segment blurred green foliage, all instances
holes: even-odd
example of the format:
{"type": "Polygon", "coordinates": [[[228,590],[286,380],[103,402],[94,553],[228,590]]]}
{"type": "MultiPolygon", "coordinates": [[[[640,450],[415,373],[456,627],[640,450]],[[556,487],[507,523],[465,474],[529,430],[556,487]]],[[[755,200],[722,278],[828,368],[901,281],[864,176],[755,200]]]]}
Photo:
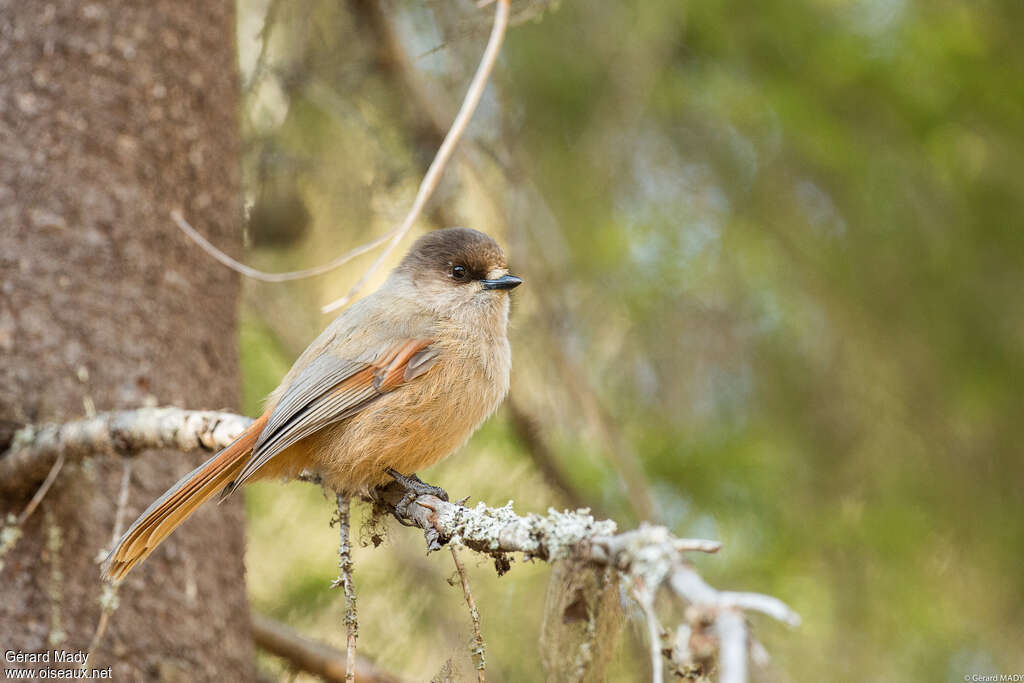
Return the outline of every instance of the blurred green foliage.
{"type": "MultiPolygon", "coordinates": [[[[569,0],[510,31],[492,91],[472,127],[468,163],[450,170],[439,200],[459,218],[500,237],[528,284],[516,292],[514,398],[536,418],[560,468],[588,501],[630,525],[642,517],[622,478],[630,462],[639,467],[659,518],[680,534],[721,538],[725,549],[699,566],[717,587],[773,593],[793,605],[806,621],[796,632],[759,620],[755,625],[781,677],[796,680],[963,680],[964,674],[1024,671],[1023,472],[1019,433],[1024,382],[1024,79],[1024,50],[1018,43],[1024,4],[1009,1],[805,0],[590,3],[569,0]]],[[[263,75],[254,67],[266,5],[241,3],[240,53],[250,84],[246,103],[251,201],[294,192],[310,211],[312,230],[291,248],[254,248],[250,261],[275,270],[319,263],[398,223],[422,171],[423,145],[414,130],[419,111],[376,57],[379,43],[354,4],[316,2],[301,11],[276,2],[263,75]]],[[[364,652],[420,681],[453,656],[468,675],[469,622],[444,554],[423,558],[416,533],[393,528],[385,548],[356,550],[364,652]]],[[[338,644],[343,639],[341,600],[325,589],[335,572],[330,507],[312,487],[260,485],[251,495],[250,583],[255,607],[338,644]]],[[[344,293],[369,261],[320,281],[281,286],[250,284],[242,332],[247,408],[252,412],[323,323],[316,305],[344,293]]],[[[472,4],[402,1],[385,6],[414,71],[449,114],[455,110],[486,34],[489,12],[472,4]]],[[[472,567],[493,680],[539,680],[536,646],[546,569],[519,563],[501,580],[485,565],[472,567]]],[[[462,452],[424,475],[452,492],[499,505],[512,498],[521,512],[564,504],[534,466],[501,413],[462,452]]],[[[633,631],[622,645],[613,679],[634,681],[645,676],[633,631]]]]}

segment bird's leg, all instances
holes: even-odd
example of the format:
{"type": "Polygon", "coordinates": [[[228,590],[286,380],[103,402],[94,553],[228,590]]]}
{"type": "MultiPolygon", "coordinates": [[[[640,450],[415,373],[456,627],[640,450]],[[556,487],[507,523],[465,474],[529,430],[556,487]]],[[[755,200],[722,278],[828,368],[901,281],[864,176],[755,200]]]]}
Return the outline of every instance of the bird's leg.
{"type": "Polygon", "coordinates": [[[408,477],[389,467],[385,472],[392,477],[400,488],[404,490],[403,496],[393,509],[393,514],[398,521],[405,526],[417,526],[408,521],[408,506],[420,496],[425,495],[435,496],[445,501],[449,500],[447,492],[438,487],[427,484],[421,480],[414,474],[408,477]]]}
{"type": "MultiPolygon", "coordinates": [[[[448,493],[441,488],[427,484],[414,474],[408,477],[389,467],[385,472],[395,480],[388,487],[397,486],[404,491],[403,496],[391,510],[394,517],[405,526],[420,526],[410,521],[409,506],[421,496],[427,495],[436,497],[444,501],[448,501],[448,493]]],[[[444,545],[436,528],[429,527],[424,529],[428,552],[440,549],[444,545]]],[[[422,503],[427,507],[433,509],[428,503],[422,503]]]]}
{"type": "Polygon", "coordinates": [[[407,495],[411,493],[414,494],[413,498],[423,495],[431,495],[439,498],[444,501],[448,501],[449,497],[446,491],[442,488],[425,483],[415,474],[406,477],[392,468],[388,468],[384,471],[402,486],[407,495]]]}

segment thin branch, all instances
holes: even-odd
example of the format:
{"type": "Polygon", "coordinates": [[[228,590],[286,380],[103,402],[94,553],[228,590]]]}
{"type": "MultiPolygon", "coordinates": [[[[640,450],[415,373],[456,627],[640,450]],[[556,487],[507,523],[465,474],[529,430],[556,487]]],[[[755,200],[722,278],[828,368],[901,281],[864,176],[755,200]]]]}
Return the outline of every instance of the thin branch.
{"type": "MultiPolygon", "coordinates": [[[[88,656],[80,668],[84,669],[101,642],[111,616],[118,606],[118,585],[107,582],[103,582],[100,602],[102,610],[92,639],[87,650],[88,656]]],[[[122,532],[129,494],[132,469],[132,460],[125,459],[116,510],[110,547],[114,547],[122,532]]]]}
{"type": "Polygon", "coordinates": [[[465,130],[481,98],[498,55],[507,28],[510,9],[510,0],[498,0],[492,30],[486,47],[459,111],[421,183],[410,211],[396,233],[375,261],[344,297],[323,307],[322,312],[327,313],[343,307],[358,293],[366,282],[383,263],[388,255],[411,228],[438,184],[440,177],[458,142],[465,130]]]}
{"type": "Polygon", "coordinates": [[[748,654],[747,635],[747,629],[744,616],[740,611],[732,609],[723,609],[718,613],[715,625],[719,638],[719,666],[720,672],[719,683],[744,683],[748,680],[747,659],[748,654]]]}
{"type": "Polygon", "coordinates": [[[65,583],[61,559],[64,542],[62,530],[51,507],[47,507],[44,512],[44,527],[46,531],[46,546],[50,567],[50,574],[47,592],[50,599],[50,623],[47,641],[51,648],[58,647],[67,640],[67,634],[64,629],[63,624],[64,587],[65,583]]]}
{"type": "Polygon", "coordinates": [[[57,457],[47,476],[26,507],[18,518],[17,522],[18,526],[22,526],[32,514],[44,498],[62,469],[65,461],[65,456],[62,451],[57,457]]]}
{"type": "MultiPolygon", "coordinates": [[[[343,683],[346,679],[347,653],[307,638],[297,631],[268,617],[253,612],[250,616],[253,639],[258,647],[272,654],[285,659],[294,670],[307,672],[331,683],[343,683]]],[[[354,669],[357,680],[363,683],[400,683],[400,679],[392,674],[382,671],[366,658],[357,656],[354,669]]]]}
{"type": "Polygon", "coordinates": [[[678,595],[692,604],[717,606],[723,608],[759,612],[795,627],[800,624],[800,617],[783,602],[773,597],[756,593],[720,591],[708,585],[692,566],[686,565],[677,565],[668,578],[672,590],[678,595]]]}
{"type": "Polygon", "coordinates": [[[270,0],[264,15],[264,21],[258,35],[260,46],[254,66],[249,78],[243,87],[243,91],[250,92],[260,80],[264,74],[272,31],[275,26],[281,0],[270,0]]]}
{"type": "MultiPolygon", "coordinates": [[[[368,42],[374,46],[376,66],[384,77],[391,80],[401,99],[409,104],[403,111],[410,127],[410,136],[420,146],[435,149],[440,147],[448,130],[448,123],[453,117],[441,111],[442,107],[429,94],[404,50],[391,20],[391,16],[379,0],[348,0],[352,10],[360,22],[360,30],[368,35],[368,42]]],[[[441,202],[432,204],[428,214],[431,221],[438,225],[456,225],[458,221],[448,202],[441,202]]],[[[421,167],[420,172],[425,174],[429,167],[426,155],[418,153],[412,156],[421,167]]],[[[463,154],[467,148],[463,145],[463,154]]]]}
{"type": "Polygon", "coordinates": [[[175,210],[170,213],[171,218],[180,229],[208,254],[227,267],[247,277],[266,282],[276,283],[308,278],[327,273],[359,256],[372,250],[396,235],[398,228],[369,242],[359,246],[324,264],[302,270],[278,273],[270,273],[253,268],[238,261],[215,246],[187,222],[179,211],[175,210]]]}
{"type": "Polygon", "coordinates": [[[125,460],[119,492],[111,541],[111,547],[113,548],[122,534],[126,510],[129,496],[131,475],[132,475],[132,460],[125,460]]]}
{"type": "Polygon", "coordinates": [[[482,635],[480,623],[480,616],[473,597],[467,575],[464,566],[459,557],[457,548],[454,543],[449,546],[469,610],[473,625],[473,638],[474,646],[471,652],[478,661],[476,666],[478,683],[485,683],[485,668],[486,664],[485,649],[485,643],[482,635]]]}
{"type": "Polygon", "coordinates": [[[461,107],[422,181],[409,211],[402,223],[395,229],[324,264],[307,269],[278,273],[270,273],[245,265],[216,247],[186,221],[180,211],[171,211],[171,218],[177,227],[208,254],[227,267],[247,277],[266,282],[281,282],[308,278],[326,273],[385,243],[385,248],[345,296],[323,307],[321,312],[328,313],[343,307],[354,297],[381,266],[391,252],[410,230],[435,190],[443,172],[479,103],[495,63],[508,25],[509,11],[509,0],[498,0],[492,31],[480,63],[467,91],[461,107]]]}
{"type": "Polygon", "coordinates": [[[718,552],[721,548],[721,543],[717,541],[711,541],[704,539],[677,539],[673,541],[675,548],[682,552],[692,551],[713,554],[718,552]]]}
{"type": "Polygon", "coordinates": [[[652,683],[663,683],[664,677],[664,668],[661,651],[661,635],[662,629],[654,607],[654,595],[640,580],[635,584],[632,595],[643,611],[648,629],[649,649],[652,672],[652,683]]]}
{"type": "MultiPolygon", "coordinates": [[[[95,630],[87,651],[90,659],[101,643],[111,617],[119,604],[117,596],[118,586],[105,581],[102,585],[100,601],[101,607],[101,613],[95,630]]],[[[81,669],[86,670],[88,659],[81,664],[81,669]]]]}
{"type": "Polygon", "coordinates": [[[12,515],[8,516],[7,524],[0,524],[0,569],[3,568],[3,557],[10,552],[21,538],[23,526],[41,502],[57,477],[65,462],[65,455],[61,452],[56,458],[46,477],[20,515],[16,518],[12,515]]]}
{"type": "Polygon", "coordinates": [[[357,604],[354,583],[354,569],[351,555],[350,534],[350,522],[351,502],[349,496],[337,494],[337,504],[339,535],[338,562],[339,576],[332,584],[331,588],[343,587],[346,604],[344,622],[347,634],[346,683],[351,683],[355,680],[356,668],[356,644],[358,637],[358,627],[357,604]]]}

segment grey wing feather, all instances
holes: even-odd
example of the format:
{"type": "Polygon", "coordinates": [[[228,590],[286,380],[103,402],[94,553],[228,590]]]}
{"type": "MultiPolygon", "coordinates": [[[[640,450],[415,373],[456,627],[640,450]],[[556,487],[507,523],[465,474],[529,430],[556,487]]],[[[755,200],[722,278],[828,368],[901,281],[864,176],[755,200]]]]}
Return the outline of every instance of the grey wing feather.
{"type": "MultiPolygon", "coordinates": [[[[233,484],[225,491],[225,495],[246,481],[263,465],[276,455],[305,437],[329,425],[350,417],[383,394],[379,389],[380,375],[365,384],[358,382],[353,386],[337,387],[352,376],[373,366],[369,363],[344,360],[330,354],[323,354],[315,359],[297,376],[276,406],[255,445],[249,460],[233,484]]],[[[440,350],[427,346],[409,357],[402,379],[407,382],[420,376],[434,366],[440,356],[440,350]]]]}
{"type": "Polygon", "coordinates": [[[246,481],[264,464],[276,455],[306,436],[330,424],[351,416],[367,403],[380,395],[372,386],[357,391],[329,392],[332,388],[369,366],[368,363],[344,360],[325,353],[313,361],[298,376],[278,403],[259,437],[248,462],[230,487],[225,490],[225,495],[246,481]]]}
{"type": "MultiPolygon", "coordinates": [[[[284,450],[306,436],[326,426],[350,416],[365,406],[367,402],[381,395],[371,386],[357,392],[347,392],[324,396],[310,404],[306,409],[297,414],[295,419],[253,452],[253,459],[246,469],[251,466],[253,471],[276,454],[284,450]]],[[[246,474],[243,470],[242,477],[246,474]]]]}
{"type": "Polygon", "coordinates": [[[331,388],[357,372],[368,367],[367,363],[341,359],[331,354],[323,354],[312,361],[298,376],[278,403],[257,441],[253,451],[258,451],[271,435],[275,434],[284,424],[331,388]]]}

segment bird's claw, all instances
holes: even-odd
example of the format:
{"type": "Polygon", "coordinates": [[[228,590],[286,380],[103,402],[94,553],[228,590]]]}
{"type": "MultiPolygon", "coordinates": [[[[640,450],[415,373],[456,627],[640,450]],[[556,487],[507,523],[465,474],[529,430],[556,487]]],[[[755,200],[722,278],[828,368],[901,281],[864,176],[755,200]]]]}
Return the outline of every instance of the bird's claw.
{"type": "Polygon", "coordinates": [[[409,506],[421,496],[426,495],[434,496],[444,501],[449,501],[448,493],[439,487],[427,484],[414,474],[410,476],[406,476],[389,467],[386,471],[404,491],[403,496],[390,512],[402,526],[413,527],[420,526],[410,521],[409,506]]]}
{"type": "Polygon", "coordinates": [[[404,495],[392,510],[392,514],[399,523],[407,527],[417,527],[418,525],[409,520],[408,506],[419,496],[411,491],[406,491],[404,495]]]}
{"type": "MultiPolygon", "coordinates": [[[[396,484],[404,490],[403,496],[391,510],[392,514],[402,526],[420,526],[411,521],[409,513],[409,506],[421,496],[425,495],[434,496],[446,502],[450,499],[448,493],[439,487],[427,484],[414,474],[410,476],[406,476],[389,467],[385,472],[394,479],[396,484]]],[[[425,528],[424,532],[426,540],[428,553],[440,549],[444,544],[438,531],[433,528],[425,528]]]]}
{"type": "Polygon", "coordinates": [[[413,498],[406,502],[406,506],[415,498],[422,495],[432,495],[446,502],[450,501],[446,491],[442,488],[425,483],[415,474],[408,476],[403,475],[392,468],[389,468],[384,471],[390,476],[406,490],[406,495],[403,499],[403,502],[411,493],[413,498]]]}

